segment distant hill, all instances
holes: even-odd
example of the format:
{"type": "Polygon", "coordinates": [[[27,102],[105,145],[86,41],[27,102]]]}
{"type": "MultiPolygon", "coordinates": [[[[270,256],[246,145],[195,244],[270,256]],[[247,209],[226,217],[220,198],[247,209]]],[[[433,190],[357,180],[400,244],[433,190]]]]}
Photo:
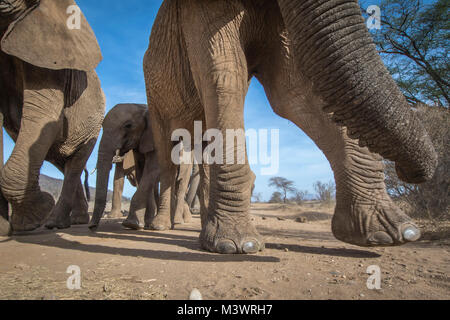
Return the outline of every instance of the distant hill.
{"type": "MultiPolygon", "coordinates": [[[[62,189],[63,183],[63,181],[59,179],[53,178],[46,175],[41,174],[40,176],[39,183],[42,191],[44,191],[50,193],[56,199],[58,199],[62,189]]],[[[95,195],[96,189],[92,187],[90,187],[91,201],[95,201],[95,195]]],[[[108,202],[111,202],[113,193],[111,190],[108,190],[107,199],[108,202]]],[[[122,200],[125,201],[129,201],[129,199],[123,196],[122,200]]]]}

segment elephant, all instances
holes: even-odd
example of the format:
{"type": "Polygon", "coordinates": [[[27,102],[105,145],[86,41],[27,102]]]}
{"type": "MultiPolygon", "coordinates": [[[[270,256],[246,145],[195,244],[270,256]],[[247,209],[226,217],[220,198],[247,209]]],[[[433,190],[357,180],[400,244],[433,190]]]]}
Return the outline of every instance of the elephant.
{"type": "MultiPolygon", "coordinates": [[[[33,231],[44,224],[49,228],[67,228],[74,224],[84,224],[89,222],[88,207],[81,181],[81,174],[94,147],[100,130],[105,110],[105,98],[95,68],[103,58],[95,36],[84,15],[80,13],[80,30],[68,30],[66,8],[77,3],[71,0],[0,0],[0,37],[1,41],[0,62],[0,124],[16,143],[11,155],[1,170],[0,222],[2,233],[33,231]],[[38,179],[41,166],[45,159],[57,167],[65,175],[61,194],[56,204],[52,196],[40,190],[38,179]],[[9,220],[8,203],[12,206],[12,213],[9,220]]],[[[3,161],[3,139],[1,139],[1,157],[3,161]]]]}
{"type": "MultiPolygon", "coordinates": [[[[151,126],[148,117],[148,109],[146,105],[134,104],[118,104],[107,114],[103,123],[103,135],[100,143],[97,167],[98,172],[97,179],[97,192],[93,216],[90,227],[94,230],[97,228],[106,204],[106,193],[109,173],[112,167],[112,163],[116,164],[114,183],[112,211],[109,217],[116,218],[122,217],[121,210],[121,203],[124,181],[125,175],[134,187],[138,188],[131,202],[130,212],[127,219],[122,223],[124,227],[137,230],[141,228],[137,213],[141,210],[145,210],[145,229],[149,229],[151,218],[157,214],[159,174],[159,167],[156,155],[156,149],[153,142],[151,126]]],[[[192,165],[179,165],[177,172],[177,184],[171,199],[174,203],[172,215],[172,225],[182,224],[190,221],[191,217],[190,209],[185,200],[189,185],[192,171],[192,165]]],[[[190,183],[190,192],[195,194],[198,187],[198,183],[190,183]]]]}
{"type": "MultiPolygon", "coordinates": [[[[125,176],[133,187],[138,187],[137,172],[135,161],[134,152],[132,150],[125,154],[122,161],[116,163],[114,179],[114,183],[112,201],[112,208],[109,214],[109,218],[120,218],[123,216],[121,208],[122,204],[122,199],[124,183],[125,176]]],[[[140,167],[139,170],[143,170],[140,167]]]]}
{"type": "MultiPolygon", "coordinates": [[[[332,222],[333,235],[339,240],[359,246],[394,246],[418,240],[422,234],[414,222],[395,205],[386,191],[383,169],[383,158],[394,161],[400,179],[412,183],[421,183],[433,177],[437,162],[436,152],[420,120],[410,107],[380,58],[356,0],[164,0],[151,31],[149,46],[143,62],[148,102],[161,174],[159,214],[151,221],[151,227],[160,230],[170,228],[170,195],[175,179],[175,165],[171,162],[172,132],[183,127],[194,137],[195,121],[201,122],[203,130],[216,129],[225,137],[228,130],[244,130],[244,102],[251,79],[255,77],[263,86],[271,106],[276,114],[291,121],[306,133],[324,153],[332,167],[337,185],[336,207],[332,222]]],[[[263,239],[251,222],[249,214],[253,175],[246,156],[246,163],[201,163],[200,168],[200,192],[202,229],[200,235],[201,246],[208,251],[226,254],[254,254],[264,249],[263,239]]],[[[234,158],[238,146],[223,145],[223,159],[234,158]]]]}
{"type": "Polygon", "coordinates": [[[138,216],[140,212],[145,213],[145,227],[149,228],[150,220],[157,210],[157,197],[159,178],[159,169],[148,110],[147,105],[135,104],[118,104],[107,113],[103,122],[103,133],[98,152],[96,192],[93,215],[89,226],[91,230],[96,230],[105,209],[107,197],[109,174],[114,162],[116,166],[114,186],[116,195],[114,202],[117,208],[123,188],[124,166],[130,171],[135,171],[134,177],[137,189],[131,201],[129,214],[126,220],[122,223],[124,227],[137,230],[141,228],[138,216]],[[131,152],[132,158],[126,157],[131,152]]]}

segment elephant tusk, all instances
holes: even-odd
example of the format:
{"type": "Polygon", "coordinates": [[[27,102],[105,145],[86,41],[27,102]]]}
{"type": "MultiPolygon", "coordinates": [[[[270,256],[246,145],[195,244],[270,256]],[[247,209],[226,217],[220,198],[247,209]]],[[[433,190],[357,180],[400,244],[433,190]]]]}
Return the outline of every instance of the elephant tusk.
{"type": "Polygon", "coordinates": [[[113,158],[112,162],[113,164],[122,163],[124,161],[124,157],[121,157],[120,154],[120,150],[118,150],[120,149],[116,150],[116,154],[113,158]]]}

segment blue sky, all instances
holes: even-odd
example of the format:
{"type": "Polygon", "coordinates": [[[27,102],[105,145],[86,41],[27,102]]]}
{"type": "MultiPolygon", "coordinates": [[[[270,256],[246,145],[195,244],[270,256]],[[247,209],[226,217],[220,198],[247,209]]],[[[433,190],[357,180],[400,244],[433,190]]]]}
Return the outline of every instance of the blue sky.
{"type": "MultiPolygon", "coordinates": [[[[152,25],[163,0],[130,0],[126,1],[110,0],[77,0],[78,4],[90,23],[96,35],[102,51],[103,59],[97,69],[107,101],[107,112],[118,103],[146,103],[145,87],[142,66],[142,60],[147,47],[152,25]]],[[[334,178],[328,162],[322,153],[308,137],[296,126],[274,114],[267,100],[262,86],[254,78],[247,97],[245,109],[245,119],[246,129],[280,129],[280,168],[278,176],[282,176],[294,181],[297,188],[301,190],[308,190],[313,193],[313,183],[318,180],[326,182],[334,178]]],[[[257,176],[255,192],[262,193],[264,200],[268,200],[274,190],[268,187],[269,176],[261,176],[259,166],[252,166],[253,170],[257,176]]],[[[45,163],[41,170],[43,174],[62,179],[63,175],[49,163],[45,163]]],[[[5,160],[9,156],[13,148],[13,141],[5,133],[5,160]]],[[[87,164],[88,170],[92,171],[96,165],[98,143],[87,164]]],[[[127,183],[124,194],[130,198],[133,194],[135,189],[127,183]]],[[[90,178],[90,184],[94,186],[96,177],[94,173],[90,178]]],[[[113,171],[111,171],[110,186],[112,188],[113,171]]]]}

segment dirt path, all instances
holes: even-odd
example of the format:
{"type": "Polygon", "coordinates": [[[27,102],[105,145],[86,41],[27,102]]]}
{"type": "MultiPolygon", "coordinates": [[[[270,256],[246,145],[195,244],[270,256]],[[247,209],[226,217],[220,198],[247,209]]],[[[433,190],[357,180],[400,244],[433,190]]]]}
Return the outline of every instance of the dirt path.
{"type": "Polygon", "coordinates": [[[253,205],[254,222],[266,239],[266,250],[258,255],[240,256],[225,256],[208,253],[201,250],[197,241],[200,228],[199,218],[195,217],[192,223],[180,227],[175,231],[159,232],[123,230],[119,220],[107,220],[95,235],[84,226],[58,232],[40,230],[29,235],[0,238],[0,299],[186,299],[193,288],[198,288],[205,299],[450,299],[450,240],[425,241],[396,248],[366,249],[345,244],[335,240],[330,231],[330,210],[294,207],[287,208],[266,204],[253,205]],[[65,284],[69,275],[65,272],[70,265],[80,266],[82,281],[82,290],[69,290],[65,284]],[[366,272],[369,265],[378,265],[381,269],[381,290],[369,290],[365,284],[369,276],[366,272]],[[308,222],[302,223],[293,220],[304,216],[308,222]]]}

